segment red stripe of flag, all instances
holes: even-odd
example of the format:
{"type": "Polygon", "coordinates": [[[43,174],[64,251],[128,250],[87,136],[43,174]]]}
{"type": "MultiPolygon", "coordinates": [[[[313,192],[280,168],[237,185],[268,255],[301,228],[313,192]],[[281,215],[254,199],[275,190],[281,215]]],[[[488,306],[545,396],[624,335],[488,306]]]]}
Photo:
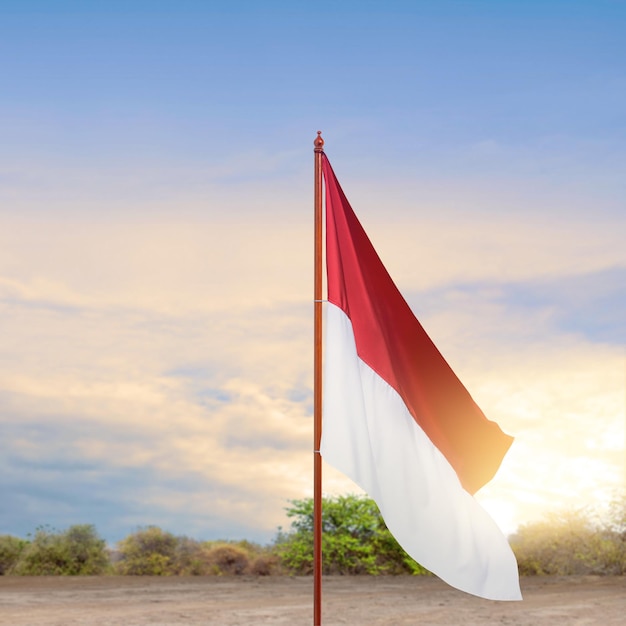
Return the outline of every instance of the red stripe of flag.
{"type": "Polygon", "coordinates": [[[323,155],[323,172],[326,183],[328,300],[342,309],[352,322],[358,356],[401,395],[412,416],[453,467],[465,489],[473,494],[494,476],[514,438],[504,434],[496,423],[488,420],[428,336],[392,280],[349,204],[335,176],[327,157],[323,155]]]}

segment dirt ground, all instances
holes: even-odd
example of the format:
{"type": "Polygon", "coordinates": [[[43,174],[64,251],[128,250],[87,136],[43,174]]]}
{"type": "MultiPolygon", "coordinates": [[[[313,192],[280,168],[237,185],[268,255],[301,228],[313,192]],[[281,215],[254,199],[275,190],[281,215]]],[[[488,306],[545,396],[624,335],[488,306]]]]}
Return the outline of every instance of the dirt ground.
{"type": "MultiPolygon", "coordinates": [[[[0,624],[8,626],[197,626],[211,624],[226,626],[272,625],[295,626],[312,624],[312,579],[299,577],[244,578],[212,577],[199,578],[119,577],[0,577],[0,624]]],[[[589,577],[527,578],[522,580],[523,601],[510,603],[487,601],[456,591],[435,578],[415,577],[328,577],[323,580],[323,625],[460,625],[464,626],[492,624],[519,625],[565,624],[570,625],[626,625],[626,577],[589,577]]]]}

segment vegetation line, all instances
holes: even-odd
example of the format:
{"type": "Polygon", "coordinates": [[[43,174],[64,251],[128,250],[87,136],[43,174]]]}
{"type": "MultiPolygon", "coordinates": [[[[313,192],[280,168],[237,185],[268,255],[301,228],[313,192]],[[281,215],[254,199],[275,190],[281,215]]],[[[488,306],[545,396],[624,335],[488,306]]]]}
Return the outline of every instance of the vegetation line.
{"type": "MultiPolygon", "coordinates": [[[[33,536],[23,539],[9,535],[0,535],[0,575],[150,575],[155,576],[198,575],[305,575],[313,573],[313,499],[292,500],[286,510],[293,523],[287,532],[279,528],[274,541],[266,547],[245,541],[198,541],[185,536],[176,536],[155,526],[142,527],[120,541],[114,550],[108,549],[93,525],[74,525],[60,532],[45,526],[37,528],[33,536]]],[[[552,514],[541,521],[525,525],[510,539],[522,575],[565,575],[578,574],[623,575],[626,571],[626,494],[614,500],[604,518],[584,509],[552,514]]],[[[410,575],[430,575],[427,571],[405,553],[388,530],[373,500],[362,496],[349,495],[323,499],[323,574],[410,575]]]]}

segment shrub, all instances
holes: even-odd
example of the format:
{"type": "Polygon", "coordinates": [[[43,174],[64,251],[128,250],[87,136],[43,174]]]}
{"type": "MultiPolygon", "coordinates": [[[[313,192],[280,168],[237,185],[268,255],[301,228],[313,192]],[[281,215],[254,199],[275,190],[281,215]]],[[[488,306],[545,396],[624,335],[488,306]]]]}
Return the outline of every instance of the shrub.
{"type": "MultiPolygon", "coordinates": [[[[324,574],[424,574],[429,573],[407,555],[388,530],[374,501],[365,497],[349,495],[322,499],[322,568],[324,574]]],[[[276,551],[285,567],[291,572],[299,574],[310,574],[313,569],[313,499],[291,501],[292,506],[287,509],[287,515],[293,519],[291,531],[284,534],[280,529],[276,542],[276,551]]]]}
{"type": "Polygon", "coordinates": [[[626,540],[626,492],[624,492],[615,496],[610,504],[606,523],[605,527],[613,531],[626,540]]]}
{"type": "Polygon", "coordinates": [[[99,537],[93,525],[73,525],[62,535],[67,551],[71,565],[68,572],[72,575],[98,575],[104,573],[110,565],[105,541],[99,537]]]}
{"type": "Polygon", "coordinates": [[[206,551],[200,542],[184,536],[176,537],[175,549],[172,566],[173,573],[180,575],[205,575],[209,573],[210,565],[207,559],[206,551]]]}
{"type": "Polygon", "coordinates": [[[115,560],[115,568],[118,574],[163,576],[176,575],[205,575],[213,573],[214,564],[209,557],[209,552],[205,545],[195,540],[185,536],[176,536],[157,527],[152,526],[141,528],[118,543],[115,560]]]}
{"type": "Polygon", "coordinates": [[[11,573],[22,575],[95,575],[106,573],[109,563],[104,540],[100,539],[92,525],[76,525],[70,527],[65,531],[55,531],[45,527],[38,528],[32,541],[27,544],[21,552],[18,559],[12,568],[11,573]]]}
{"type": "Polygon", "coordinates": [[[623,541],[619,533],[606,526],[593,522],[589,513],[582,510],[549,514],[544,520],[521,526],[516,534],[510,538],[510,542],[517,559],[521,575],[618,574],[623,573],[626,569],[626,554],[623,541]]]}
{"type": "Polygon", "coordinates": [[[29,542],[9,535],[0,535],[0,575],[10,574],[12,569],[16,564],[21,554],[29,542]]]}
{"type": "Polygon", "coordinates": [[[217,575],[240,575],[246,573],[249,567],[250,563],[249,555],[245,549],[234,544],[218,542],[207,547],[206,557],[209,567],[209,573],[217,575]]]}
{"type": "Polygon", "coordinates": [[[173,574],[173,565],[175,560],[176,538],[171,534],[155,526],[141,528],[118,543],[118,561],[116,565],[117,572],[124,575],[147,575],[160,576],[173,574]]]}
{"type": "Polygon", "coordinates": [[[274,575],[282,573],[280,558],[278,556],[269,552],[267,553],[256,556],[249,566],[249,573],[260,576],[265,576],[274,575]]]}

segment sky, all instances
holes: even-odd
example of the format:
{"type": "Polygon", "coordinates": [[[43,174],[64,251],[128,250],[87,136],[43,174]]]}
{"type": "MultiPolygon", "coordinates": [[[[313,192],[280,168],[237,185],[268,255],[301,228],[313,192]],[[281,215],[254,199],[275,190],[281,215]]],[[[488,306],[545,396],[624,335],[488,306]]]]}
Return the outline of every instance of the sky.
{"type": "MultiPolygon", "coordinates": [[[[0,533],[25,537],[41,525],[93,524],[110,545],[147,524],[199,539],[245,539],[266,543],[290,523],[284,514],[290,500],[312,496],[313,140],[322,129],[327,154],[349,199],[391,275],[427,331],[484,412],[516,439],[495,478],[476,495],[506,534],[559,508],[602,507],[625,483],[626,396],[626,2],[619,0],[331,1],[60,1],[0,0],[0,533]]],[[[324,493],[359,493],[358,487],[325,465],[324,493]]]]}

